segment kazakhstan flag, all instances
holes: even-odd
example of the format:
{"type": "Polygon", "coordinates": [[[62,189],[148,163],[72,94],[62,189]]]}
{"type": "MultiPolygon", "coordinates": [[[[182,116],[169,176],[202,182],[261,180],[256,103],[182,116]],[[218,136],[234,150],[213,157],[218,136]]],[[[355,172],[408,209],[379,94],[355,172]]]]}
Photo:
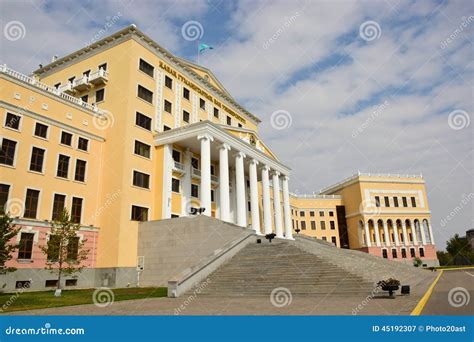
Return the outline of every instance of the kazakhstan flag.
{"type": "Polygon", "coordinates": [[[213,49],[213,47],[209,45],[201,43],[200,45],[199,43],[199,53],[202,53],[204,50],[209,49],[213,49]]]}

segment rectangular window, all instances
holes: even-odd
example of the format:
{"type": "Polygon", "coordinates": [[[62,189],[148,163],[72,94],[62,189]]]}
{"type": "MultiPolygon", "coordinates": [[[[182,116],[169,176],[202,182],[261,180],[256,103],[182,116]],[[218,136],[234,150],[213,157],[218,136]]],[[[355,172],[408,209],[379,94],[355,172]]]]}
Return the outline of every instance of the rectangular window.
{"type": "Polygon", "coordinates": [[[402,258],[407,258],[407,256],[406,249],[401,249],[402,258]]]}
{"type": "Polygon", "coordinates": [[[77,286],[77,279],[66,279],[65,284],[66,287],[73,286],[77,286]]]}
{"type": "Polygon", "coordinates": [[[6,184],[0,184],[0,214],[3,214],[5,207],[6,204],[8,200],[9,194],[10,186],[6,184]]]}
{"type": "Polygon", "coordinates": [[[105,95],[105,89],[99,89],[101,90],[97,90],[95,94],[95,102],[98,103],[104,101],[105,95]]]}
{"type": "MultiPolygon", "coordinates": [[[[211,175],[215,175],[215,166],[211,164],[210,167],[210,171],[211,175]]],[[[247,187],[248,187],[250,186],[249,181],[247,181],[247,187]]]]}
{"type": "Polygon", "coordinates": [[[327,237],[322,237],[323,242],[324,241],[327,241],[327,237]]]}
{"type": "Polygon", "coordinates": [[[2,140],[2,144],[0,154],[0,164],[2,164],[12,166],[14,165],[15,153],[17,143],[14,141],[4,138],[2,140]]]}
{"type": "Polygon", "coordinates": [[[153,102],[153,92],[144,87],[140,85],[138,85],[138,89],[137,93],[138,97],[150,103],[151,105],[153,102]]]}
{"type": "Polygon", "coordinates": [[[332,238],[331,236],[331,242],[335,245],[338,243],[335,241],[337,241],[335,236],[333,236],[332,238]]]}
{"type": "Polygon", "coordinates": [[[170,113],[171,115],[172,111],[172,103],[166,100],[164,100],[164,111],[170,113]]]}
{"type": "Polygon", "coordinates": [[[320,217],[324,217],[324,211],[319,211],[319,215],[320,217]]]}
{"type": "Polygon", "coordinates": [[[69,164],[70,157],[63,155],[60,154],[59,156],[57,168],[57,177],[66,178],[68,178],[68,174],[69,164]]]}
{"type": "Polygon", "coordinates": [[[414,248],[410,248],[410,254],[412,258],[415,258],[416,257],[415,250],[414,248]]]}
{"type": "Polygon", "coordinates": [[[199,160],[196,158],[192,157],[191,162],[193,168],[198,169],[199,169],[199,160]]]}
{"type": "Polygon", "coordinates": [[[397,258],[397,250],[396,249],[392,249],[392,258],[395,259],[397,258]]]}
{"type": "Polygon", "coordinates": [[[301,217],[305,217],[305,212],[304,211],[300,211],[300,215],[301,217]]]}
{"type": "Polygon", "coordinates": [[[335,230],[335,221],[330,221],[330,228],[331,230],[335,230]]]}
{"type": "Polygon", "coordinates": [[[301,230],[306,230],[306,222],[305,221],[301,221],[301,230]]]}
{"type": "Polygon", "coordinates": [[[200,108],[203,110],[205,110],[205,104],[206,104],[204,99],[200,98],[200,108]]]}
{"type": "Polygon", "coordinates": [[[84,151],[88,151],[88,146],[89,140],[85,138],[81,137],[79,137],[78,140],[78,144],[77,148],[80,150],[84,151]]]}
{"type": "Polygon", "coordinates": [[[314,211],[310,211],[310,217],[314,217],[315,216],[315,212],[314,211]]]}
{"type": "Polygon", "coordinates": [[[216,108],[214,108],[214,116],[215,118],[219,118],[219,110],[216,108]]]}
{"type": "Polygon", "coordinates": [[[39,198],[40,191],[31,189],[27,189],[25,203],[24,217],[26,218],[30,218],[34,219],[37,217],[37,213],[39,198]]]}
{"type": "Polygon", "coordinates": [[[240,123],[238,123],[238,127],[241,128],[244,126],[240,123]]]}
{"type": "Polygon", "coordinates": [[[199,198],[199,189],[198,185],[194,184],[192,184],[191,187],[191,196],[195,198],[199,198]]]}
{"type": "Polygon", "coordinates": [[[147,221],[148,219],[148,208],[140,207],[141,206],[132,205],[131,220],[136,221],[147,221]]]}
{"type": "Polygon", "coordinates": [[[180,180],[175,178],[172,178],[172,191],[178,193],[180,192],[180,180]]]}
{"type": "Polygon", "coordinates": [[[72,144],[72,136],[74,136],[70,133],[62,131],[61,134],[61,144],[69,146],[73,145],[72,144]]]}
{"type": "MultiPolygon", "coordinates": [[[[215,191],[211,189],[211,202],[215,202],[215,191]]],[[[248,204],[247,207],[248,211],[250,211],[250,205],[249,207],[250,202],[246,203],[248,204]]]]}
{"type": "Polygon", "coordinates": [[[424,248],[419,248],[419,251],[420,257],[424,257],[425,256],[424,252],[424,248]]]}
{"type": "Polygon", "coordinates": [[[135,120],[136,125],[145,129],[150,130],[151,130],[151,118],[141,113],[137,112],[136,113],[136,122],[135,120]]]}
{"type": "Polygon", "coordinates": [[[406,197],[402,197],[403,208],[404,207],[408,207],[407,198],[406,197]]]}
{"type": "Polygon", "coordinates": [[[320,221],[321,230],[325,230],[326,229],[325,222],[326,221],[320,221]]]}
{"type": "Polygon", "coordinates": [[[329,211],[329,216],[332,217],[334,216],[334,212],[333,211],[329,211]]]}
{"type": "Polygon", "coordinates": [[[18,259],[31,259],[32,255],[34,237],[34,233],[27,233],[23,232],[21,233],[20,242],[18,248],[18,259]]]}
{"type": "Polygon", "coordinates": [[[387,259],[388,258],[388,254],[386,249],[382,249],[383,258],[387,259]]]}
{"type": "Polygon", "coordinates": [[[45,150],[40,148],[34,147],[33,146],[32,151],[30,163],[30,168],[29,166],[30,171],[39,172],[43,172],[43,167],[45,152],[45,150]]]}
{"type": "Polygon", "coordinates": [[[379,196],[375,196],[375,203],[376,207],[380,207],[380,198],[379,196]]]}
{"type": "Polygon", "coordinates": [[[232,124],[232,120],[230,116],[228,116],[227,115],[226,120],[227,125],[231,125],[232,124]]]}
{"type": "Polygon", "coordinates": [[[412,207],[416,208],[417,204],[416,206],[416,201],[415,197],[411,197],[411,203],[412,207]]]}
{"type": "Polygon", "coordinates": [[[172,80],[169,76],[165,76],[165,86],[170,89],[172,89],[172,85],[173,81],[172,80]]]}
{"type": "Polygon", "coordinates": [[[133,174],[133,185],[139,187],[148,189],[149,187],[149,183],[150,177],[149,175],[138,171],[134,171],[133,174]]]}
{"type": "Polygon", "coordinates": [[[394,206],[397,207],[399,207],[398,197],[393,197],[394,206]]]}
{"type": "Polygon", "coordinates": [[[139,70],[140,70],[148,75],[152,77],[154,77],[154,68],[153,66],[142,59],[140,59],[139,62],[139,70]]]}
{"type": "Polygon", "coordinates": [[[53,280],[46,280],[45,283],[45,287],[56,287],[57,285],[57,279],[53,280]]]}
{"type": "Polygon", "coordinates": [[[315,221],[311,221],[311,228],[312,230],[316,230],[316,222],[315,221]]]}
{"type": "Polygon", "coordinates": [[[17,130],[19,130],[20,126],[21,116],[13,114],[8,112],[6,116],[5,125],[4,125],[5,127],[17,130]]]}
{"type": "Polygon", "coordinates": [[[385,207],[390,207],[389,197],[387,195],[386,197],[385,195],[384,200],[385,207]]]}
{"type": "Polygon", "coordinates": [[[74,179],[75,181],[84,182],[85,180],[86,166],[87,162],[83,160],[77,159],[76,162],[75,176],[74,179]]]}
{"type": "Polygon", "coordinates": [[[137,155],[142,156],[146,158],[150,158],[151,148],[151,146],[149,145],[136,140],[135,139],[134,153],[137,155]]]}
{"type": "Polygon", "coordinates": [[[67,257],[66,255],[67,260],[71,260],[72,261],[77,260],[79,248],[79,241],[80,243],[79,237],[73,237],[68,240],[67,249],[67,257]]]}
{"type": "Polygon", "coordinates": [[[53,204],[52,215],[52,220],[57,221],[61,219],[65,206],[66,196],[64,195],[58,194],[54,194],[53,204]]]}
{"type": "Polygon", "coordinates": [[[185,110],[183,110],[183,121],[187,123],[189,123],[190,119],[190,113],[185,110]]]}
{"type": "Polygon", "coordinates": [[[189,89],[188,89],[185,87],[183,87],[183,97],[188,100],[190,99],[190,93],[189,89]]]}
{"type": "Polygon", "coordinates": [[[181,160],[181,153],[179,151],[175,150],[173,150],[172,153],[172,157],[175,162],[180,162],[181,160]]]}
{"type": "Polygon", "coordinates": [[[36,123],[35,128],[35,130],[34,135],[38,137],[45,138],[46,140],[48,131],[48,126],[40,123],[36,123]]]}
{"type": "Polygon", "coordinates": [[[71,214],[71,221],[74,223],[80,223],[81,221],[82,210],[83,200],[84,199],[80,198],[73,197],[72,201],[71,214]]]}
{"type": "Polygon", "coordinates": [[[48,245],[48,249],[47,260],[50,261],[57,261],[59,257],[59,248],[60,240],[59,236],[55,235],[51,235],[49,236],[48,245]]]}

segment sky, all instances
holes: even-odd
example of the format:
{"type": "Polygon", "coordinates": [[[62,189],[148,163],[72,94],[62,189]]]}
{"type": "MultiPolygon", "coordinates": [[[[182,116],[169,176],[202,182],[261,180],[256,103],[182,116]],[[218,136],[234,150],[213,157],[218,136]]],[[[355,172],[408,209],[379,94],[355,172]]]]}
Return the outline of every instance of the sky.
{"type": "Polygon", "coordinates": [[[295,193],[313,193],[358,172],[420,174],[425,178],[436,244],[442,249],[446,240],[455,233],[462,234],[473,227],[474,191],[473,118],[474,2],[468,0],[450,1],[297,1],[214,0],[206,1],[140,1],[136,0],[94,1],[68,1],[2,0],[0,4],[1,44],[0,62],[26,74],[51,60],[53,55],[63,56],[134,23],[138,28],[174,54],[196,62],[198,42],[214,46],[200,55],[200,64],[210,69],[238,102],[262,120],[258,133],[284,164],[292,168],[290,188],[295,193]]]}

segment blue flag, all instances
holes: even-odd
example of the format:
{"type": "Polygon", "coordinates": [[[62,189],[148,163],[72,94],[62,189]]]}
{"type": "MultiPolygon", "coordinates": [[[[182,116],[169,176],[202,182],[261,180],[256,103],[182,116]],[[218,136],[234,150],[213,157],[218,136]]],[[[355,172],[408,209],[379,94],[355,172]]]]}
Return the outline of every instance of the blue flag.
{"type": "Polygon", "coordinates": [[[200,45],[199,43],[199,53],[202,53],[204,50],[209,49],[213,49],[213,47],[209,45],[201,43],[200,45]]]}

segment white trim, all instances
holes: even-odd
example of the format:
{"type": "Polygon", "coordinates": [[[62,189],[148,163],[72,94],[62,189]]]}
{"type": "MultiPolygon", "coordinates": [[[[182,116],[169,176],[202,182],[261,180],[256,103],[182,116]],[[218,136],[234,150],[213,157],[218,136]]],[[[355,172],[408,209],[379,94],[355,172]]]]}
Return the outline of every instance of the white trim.
{"type": "Polygon", "coordinates": [[[157,105],[156,104],[155,121],[155,130],[159,132],[163,132],[162,123],[162,116],[163,114],[162,109],[163,95],[164,75],[164,71],[159,68],[157,68],[156,75],[156,95],[155,97],[157,105]]]}

